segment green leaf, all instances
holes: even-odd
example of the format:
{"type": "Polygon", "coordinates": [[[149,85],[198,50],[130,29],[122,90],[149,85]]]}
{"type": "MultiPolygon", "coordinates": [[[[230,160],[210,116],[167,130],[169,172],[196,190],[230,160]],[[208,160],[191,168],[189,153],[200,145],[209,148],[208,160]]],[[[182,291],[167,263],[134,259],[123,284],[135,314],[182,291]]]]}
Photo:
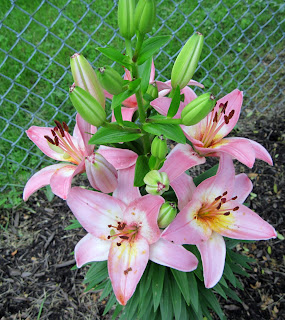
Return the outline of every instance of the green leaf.
{"type": "Polygon", "coordinates": [[[122,310],[123,308],[123,306],[119,304],[118,303],[114,311],[112,316],[112,320],[116,320],[117,317],[122,310]]]}
{"type": "Polygon", "coordinates": [[[120,93],[121,94],[115,95],[114,95],[112,100],[111,107],[112,110],[119,106],[122,102],[137,92],[140,86],[141,80],[142,79],[137,79],[133,81],[129,81],[129,85],[127,90],[120,93]]]}
{"type": "Polygon", "coordinates": [[[221,285],[219,283],[217,284],[212,288],[225,299],[227,300],[227,296],[224,291],[221,285]]]}
{"type": "Polygon", "coordinates": [[[242,300],[240,299],[236,293],[236,292],[229,288],[223,288],[227,296],[234,300],[238,301],[238,302],[242,303],[242,300]]]}
{"type": "Polygon", "coordinates": [[[148,88],[150,77],[152,62],[152,58],[147,59],[142,65],[140,65],[138,69],[139,69],[139,75],[141,79],[141,89],[143,94],[145,94],[148,88]]]}
{"type": "Polygon", "coordinates": [[[160,50],[162,46],[168,42],[171,38],[171,36],[157,36],[148,39],[145,41],[144,42],[138,58],[138,63],[139,65],[142,64],[148,59],[153,56],[154,53],[160,50]]]}
{"type": "Polygon", "coordinates": [[[199,175],[199,176],[194,178],[193,180],[196,186],[198,186],[201,182],[210,177],[214,176],[216,173],[218,168],[218,164],[216,165],[199,175]]]}
{"type": "Polygon", "coordinates": [[[189,305],[190,305],[191,296],[189,282],[188,283],[187,273],[180,271],[179,271],[175,269],[171,269],[171,271],[181,292],[188,306],[189,305]]]}
{"type": "Polygon", "coordinates": [[[199,293],[195,276],[193,272],[189,272],[191,273],[187,273],[188,279],[188,283],[190,294],[190,301],[193,308],[196,313],[198,312],[199,306],[199,293]]]}
{"type": "Polygon", "coordinates": [[[150,170],[153,170],[156,164],[156,156],[155,158],[152,154],[149,159],[148,165],[149,165],[150,170]]]}
{"type": "Polygon", "coordinates": [[[116,121],[119,125],[123,125],[123,120],[122,116],[121,105],[117,106],[114,110],[114,114],[116,121]]]}
{"type": "Polygon", "coordinates": [[[114,293],[112,293],[107,303],[103,313],[103,316],[107,314],[111,309],[116,302],[117,301],[115,296],[114,293]]]}
{"type": "Polygon", "coordinates": [[[149,133],[156,135],[160,135],[162,134],[167,138],[176,142],[184,144],[186,143],[186,139],[182,130],[178,124],[163,124],[151,123],[147,123],[143,125],[143,130],[144,130],[149,133]]]}
{"type": "Polygon", "coordinates": [[[72,223],[63,230],[71,230],[79,228],[83,228],[82,227],[78,220],[76,219],[71,219],[70,222],[72,223]]]}
{"type": "Polygon", "coordinates": [[[251,266],[248,265],[248,263],[255,263],[256,261],[256,260],[252,258],[235,252],[231,250],[227,250],[227,253],[233,262],[235,262],[241,265],[242,266],[247,269],[251,269],[251,266]]]}
{"type": "Polygon", "coordinates": [[[227,282],[226,281],[223,276],[222,276],[219,282],[219,284],[223,285],[224,287],[228,288],[227,282]]]}
{"type": "Polygon", "coordinates": [[[48,201],[51,202],[52,202],[52,199],[53,201],[55,195],[54,194],[51,189],[50,185],[48,185],[45,187],[45,191],[44,192],[46,196],[48,201]]]}
{"type": "Polygon", "coordinates": [[[101,301],[105,298],[111,293],[112,289],[112,285],[110,280],[107,280],[106,284],[105,285],[104,289],[101,294],[99,301],[101,301]]]}
{"type": "Polygon", "coordinates": [[[121,131],[116,128],[117,127],[111,128],[112,127],[104,128],[106,127],[101,127],[91,138],[89,141],[89,144],[98,144],[102,145],[106,144],[122,142],[127,142],[135,140],[142,136],[142,133],[136,132],[121,131]]]}
{"type": "Polygon", "coordinates": [[[164,283],[164,288],[162,296],[161,295],[160,305],[161,319],[166,320],[172,320],[173,318],[173,311],[171,299],[171,291],[170,282],[168,278],[169,275],[166,272],[164,283]]]}
{"type": "Polygon", "coordinates": [[[93,288],[98,284],[103,281],[108,277],[107,262],[105,261],[101,262],[96,262],[92,263],[90,268],[89,269],[83,282],[84,284],[89,283],[85,291],[88,291],[93,288]]]}
{"type": "Polygon", "coordinates": [[[235,288],[237,286],[236,279],[236,278],[231,269],[228,263],[225,263],[224,271],[224,275],[231,283],[235,288]]]}
{"type": "Polygon", "coordinates": [[[175,279],[171,277],[170,279],[172,280],[171,283],[171,293],[172,299],[171,297],[174,312],[175,318],[177,320],[182,319],[186,319],[181,317],[182,306],[182,302],[183,302],[183,306],[185,309],[185,305],[184,300],[181,299],[181,293],[179,288],[177,284],[175,279]]]}
{"type": "Polygon", "coordinates": [[[134,186],[136,187],[140,187],[144,185],[145,184],[143,180],[146,174],[149,172],[148,159],[146,156],[142,155],[137,158],[135,169],[134,186]]]}
{"type": "Polygon", "coordinates": [[[125,55],[123,55],[119,50],[109,47],[105,47],[107,48],[95,48],[99,51],[106,56],[112,60],[117,62],[123,66],[130,68],[132,64],[132,62],[129,56],[125,55]]]}
{"type": "Polygon", "coordinates": [[[225,319],[225,316],[215,295],[214,294],[211,290],[203,288],[202,290],[202,286],[200,286],[200,291],[203,297],[205,298],[212,308],[217,314],[220,318],[221,319],[225,319]]]}
{"type": "Polygon", "coordinates": [[[168,108],[167,118],[171,118],[175,116],[178,110],[180,103],[180,88],[181,87],[177,86],[174,92],[169,109],[168,108]]]}
{"type": "Polygon", "coordinates": [[[156,312],[156,311],[159,306],[160,301],[163,287],[164,281],[164,277],[166,268],[163,266],[159,265],[155,265],[154,271],[153,274],[152,286],[153,298],[154,312],[156,312]]]}

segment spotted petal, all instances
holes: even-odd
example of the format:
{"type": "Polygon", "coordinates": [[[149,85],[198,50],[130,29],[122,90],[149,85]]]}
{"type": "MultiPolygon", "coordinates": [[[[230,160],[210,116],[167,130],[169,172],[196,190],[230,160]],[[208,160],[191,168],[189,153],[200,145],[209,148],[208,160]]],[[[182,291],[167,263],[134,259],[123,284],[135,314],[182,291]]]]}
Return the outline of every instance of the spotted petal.
{"type": "Polygon", "coordinates": [[[142,275],[146,267],[149,257],[149,244],[143,237],[139,237],[131,243],[127,241],[122,242],[121,246],[118,246],[116,241],[113,241],[111,247],[109,254],[108,263],[108,270],[111,281],[112,282],[113,290],[119,303],[126,306],[127,301],[131,298],[142,275]]]}

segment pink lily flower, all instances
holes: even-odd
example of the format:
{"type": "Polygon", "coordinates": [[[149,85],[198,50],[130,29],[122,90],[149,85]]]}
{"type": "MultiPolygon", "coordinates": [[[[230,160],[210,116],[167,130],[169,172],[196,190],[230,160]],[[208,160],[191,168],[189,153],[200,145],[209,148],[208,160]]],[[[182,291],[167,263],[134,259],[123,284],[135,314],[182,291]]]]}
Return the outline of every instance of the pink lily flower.
{"type": "MultiPolygon", "coordinates": [[[[273,164],[271,157],[265,148],[258,143],[249,139],[236,137],[225,138],[237,123],[240,114],[243,98],[243,93],[237,89],[236,89],[219,100],[211,113],[196,125],[190,126],[181,126],[187,139],[192,143],[194,149],[202,156],[218,156],[223,153],[229,154],[234,158],[251,168],[254,163],[256,158],[264,161],[271,165],[273,164]]],[[[161,114],[166,115],[170,105],[169,98],[159,98],[151,102],[151,105],[161,114]]],[[[195,92],[184,92],[185,96],[185,102],[181,103],[178,111],[174,118],[180,118],[182,109],[196,97],[195,92]]]]}
{"type": "Polygon", "coordinates": [[[133,181],[135,166],[119,170],[118,188],[114,192],[112,196],[76,187],[72,188],[67,199],[67,203],[78,220],[88,233],[75,247],[75,257],[78,268],[89,262],[108,260],[108,271],[116,297],[120,304],[125,305],[132,296],[149,260],[183,271],[189,272],[196,268],[198,261],[194,255],[181,246],[160,238],[160,231],[157,220],[160,207],[164,202],[163,197],[150,195],[141,196],[138,188],[134,187],[129,181],[133,181]]]}
{"type": "MultiPolygon", "coordinates": [[[[273,238],[277,235],[275,229],[257,214],[242,204],[252,190],[252,184],[249,178],[244,174],[235,175],[233,163],[230,156],[221,154],[219,169],[216,175],[203,181],[197,188],[194,185],[188,184],[191,189],[189,191],[191,200],[185,205],[175,219],[162,234],[162,238],[171,241],[177,244],[195,244],[201,253],[205,286],[208,288],[215,286],[222,276],[225,262],[226,248],[223,236],[236,239],[249,240],[263,240],[273,238]]],[[[184,196],[188,191],[181,189],[176,191],[178,198],[184,196]]]]}
{"type": "MultiPolygon", "coordinates": [[[[53,193],[65,200],[71,187],[72,180],[74,176],[85,171],[85,158],[93,154],[94,146],[87,144],[90,137],[90,133],[94,134],[97,129],[83,120],[79,114],[76,115],[76,124],[74,129],[73,136],[70,135],[68,126],[64,122],[62,126],[57,120],[55,128],[41,127],[32,126],[26,132],[29,138],[36,144],[39,149],[49,157],[62,162],[52,165],[42,169],[30,178],[24,189],[23,196],[24,201],[27,201],[31,194],[43,187],[50,184],[53,193]]],[[[112,170],[125,168],[131,166],[135,163],[137,156],[133,151],[106,147],[99,153],[114,167],[112,170]]],[[[115,185],[113,190],[117,187],[115,185]]]]}

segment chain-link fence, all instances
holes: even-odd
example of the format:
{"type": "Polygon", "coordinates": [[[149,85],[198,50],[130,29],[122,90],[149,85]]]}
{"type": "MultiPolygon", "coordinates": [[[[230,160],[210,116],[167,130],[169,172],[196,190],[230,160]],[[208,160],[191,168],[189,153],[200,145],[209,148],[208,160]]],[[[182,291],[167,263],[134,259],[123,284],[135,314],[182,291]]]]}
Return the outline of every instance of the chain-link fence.
{"type": "MultiPolygon", "coordinates": [[[[68,99],[68,88],[72,81],[69,65],[69,57],[75,52],[81,52],[95,66],[111,63],[95,50],[96,47],[110,45],[123,50],[123,41],[118,32],[116,19],[117,13],[117,0],[35,0],[31,1],[21,0],[1,0],[0,11],[0,43],[1,109],[0,120],[1,162],[0,167],[1,179],[0,190],[2,191],[8,186],[21,186],[31,174],[47,161],[43,155],[26,137],[25,132],[31,125],[45,126],[52,125],[54,118],[71,123],[74,118],[74,111],[68,99]]],[[[156,78],[162,80],[169,78],[172,66],[180,48],[194,31],[201,31],[205,36],[205,44],[199,68],[195,75],[195,79],[201,82],[218,97],[237,87],[245,93],[244,112],[260,111],[284,104],[284,85],[283,44],[285,6],[283,1],[239,0],[195,0],[162,0],[157,2],[157,20],[152,35],[172,34],[172,40],[156,55],[156,78]]]]}

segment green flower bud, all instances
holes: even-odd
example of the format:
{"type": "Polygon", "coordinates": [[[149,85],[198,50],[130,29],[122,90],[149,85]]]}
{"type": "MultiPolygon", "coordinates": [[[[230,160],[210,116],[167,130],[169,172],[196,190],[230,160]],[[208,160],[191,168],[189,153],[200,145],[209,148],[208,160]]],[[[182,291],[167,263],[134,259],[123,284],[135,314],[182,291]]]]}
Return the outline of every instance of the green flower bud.
{"type": "Polygon", "coordinates": [[[172,69],[171,78],[171,83],[173,90],[179,85],[180,89],[183,89],[188,83],[192,77],[197,67],[198,63],[201,53],[203,45],[204,39],[203,35],[198,32],[191,36],[182,49],[177,58],[172,69]]]}
{"type": "Polygon", "coordinates": [[[155,157],[161,160],[162,159],[164,159],[166,155],[168,150],[167,147],[167,143],[163,136],[163,135],[159,136],[156,136],[153,140],[151,146],[151,154],[155,157]]]}
{"type": "Polygon", "coordinates": [[[96,74],[92,67],[89,63],[84,56],[78,53],[76,53],[71,57],[70,62],[72,74],[74,79],[75,85],[83,89],[88,92],[100,103],[103,108],[105,108],[105,98],[103,90],[100,84],[96,74]]]}
{"type": "Polygon", "coordinates": [[[216,102],[215,97],[210,93],[205,93],[192,101],[183,109],[181,114],[182,124],[188,126],[194,125],[196,124],[206,117],[213,108],[215,106],[216,102]]]}
{"type": "Polygon", "coordinates": [[[156,170],[151,170],[153,171],[148,172],[144,178],[144,181],[146,185],[146,191],[151,194],[154,195],[160,195],[162,194],[169,189],[169,180],[168,175],[164,172],[160,172],[156,170]]]}
{"type": "Polygon", "coordinates": [[[154,0],[139,0],[135,10],[135,24],[137,31],[139,31],[142,35],[151,31],[155,21],[156,15],[156,8],[154,0]]]}
{"type": "Polygon", "coordinates": [[[176,204],[172,202],[165,202],[161,207],[159,213],[158,220],[158,224],[159,228],[166,228],[174,219],[177,213],[177,211],[176,204]]]}
{"type": "Polygon", "coordinates": [[[157,97],[158,99],[158,89],[156,84],[155,82],[150,84],[149,83],[146,93],[152,97],[152,100],[156,99],[157,97]]]}
{"type": "Polygon", "coordinates": [[[107,67],[103,67],[99,68],[97,73],[100,83],[104,89],[110,93],[110,94],[117,95],[124,91],[124,81],[120,74],[112,68],[108,66],[107,67]]]}
{"type": "Polygon", "coordinates": [[[99,127],[105,122],[106,118],[106,112],[97,100],[88,92],[79,87],[77,87],[73,84],[70,88],[70,98],[74,106],[83,119],[92,125],[99,127]]]}
{"type": "Polygon", "coordinates": [[[134,14],[135,12],[135,0],[119,0],[118,9],[118,23],[120,31],[120,34],[126,39],[130,39],[134,36],[135,32],[134,14]]]}

